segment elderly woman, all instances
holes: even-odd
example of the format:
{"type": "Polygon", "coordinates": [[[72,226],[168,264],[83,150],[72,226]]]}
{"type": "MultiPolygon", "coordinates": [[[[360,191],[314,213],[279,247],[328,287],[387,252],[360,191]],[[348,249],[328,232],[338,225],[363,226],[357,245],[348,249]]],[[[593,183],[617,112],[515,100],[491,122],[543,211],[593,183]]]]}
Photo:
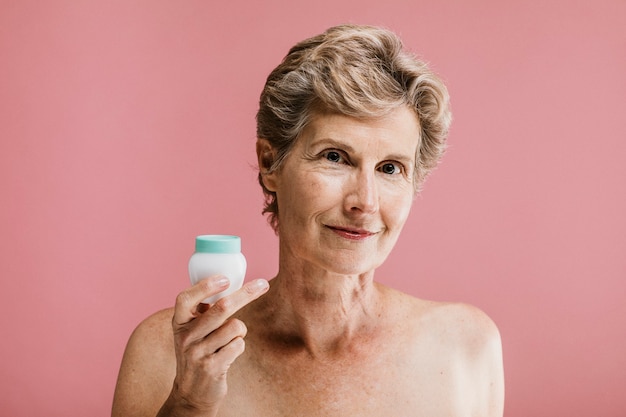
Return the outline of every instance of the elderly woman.
{"type": "Polygon", "coordinates": [[[230,285],[227,277],[211,276],[178,295],[174,308],[159,312],[142,322],[131,336],[124,356],[114,397],[113,416],[146,416],[397,416],[501,416],[503,411],[503,376],[500,336],[493,322],[481,311],[468,305],[423,301],[374,282],[374,270],[386,260],[406,220],[417,191],[442,154],[451,118],[446,88],[425,64],[405,51],[396,35],[378,27],[340,26],[295,45],[268,78],[260,99],[256,148],[259,166],[259,180],[267,199],[265,209],[279,239],[279,271],[271,281],[257,280],[246,283],[242,289],[209,306],[200,302],[230,285]]]}

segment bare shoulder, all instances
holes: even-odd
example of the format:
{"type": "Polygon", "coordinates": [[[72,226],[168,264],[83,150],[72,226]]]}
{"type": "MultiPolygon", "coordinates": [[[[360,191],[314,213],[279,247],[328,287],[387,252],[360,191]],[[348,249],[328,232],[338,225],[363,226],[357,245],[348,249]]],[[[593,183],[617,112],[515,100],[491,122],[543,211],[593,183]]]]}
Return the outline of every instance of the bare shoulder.
{"type": "Polygon", "coordinates": [[[148,358],[156,356],[159,359],[173,359],[174,349],[172,327],[173,308],[169,308],[157,312],[148,317],[139,324],[130,336],[125,355],[133,355],[136,357],[144,357],[148,358]]]}
{"type": "Polygon", "coordinates": [[[457,348],[462,347],[470,352],[476,349],[480,350],[485,344],[500,343],[500,333],[494,321],[482,310],[474,306],[463,303],[442,302],[420,299],[392,289],[385,289],[390,305],[394,306],[394,314],[399,318],[403,318],[402,322],[406,324],[407,334],[436,339],[440,343],[448,343],[457,348]]]}
{"type": "Polygon", "coordinates": [[[132,333],[126,347],[119,373],[114,396],[112,416],[132,416],[155,415],[169,394],[171,389],[176,370],[175,356],[171,322],[173,314],[173,308],[158,311],[141,322],[132,333]]]}
{"type": "Polygon", "coordinates": [[[443,350],[449,352],[455,366],[459,386],[463,386],[463,402],[467,408],[474,410],[474,415],[499,417],[503,415],[504,403],[504,377],[501,336],[497,326],[490,317],[477,307],[460,303],[438,303],[425,318],[433,323],[432,327],[439,340],[443,341],[439,346],[446,346],[443,350]]]}
{"type": "Polygon", "coordinates": [[[455,342],[456,346],[465,349],[468,354],[477,353],[493,344],[500,345],[500,333],[495,323],[487,314],[477,307],[463,303],[429,302],[421,302],[428,304],[421,316],[421,324],[425,324],[435,335],[451,342],[455,342]]]}
{"type": "Polygon", "coordinates": [[[133,333],[133,336],[141,337],[159,335],[170,335],[172,331],[172,320],[174,312],[173,307],[171,308],[163,309],[151,315],[139,323],[139,324],[133,333]]]}
{"type": "Polygon", "coordinates": [[[443,403],[452,405],[473,415],[500,417],[503,413],[504,395],[504,383],[501,340],[499,331],[493,320],[482,310],[472,305],[461,303],[438,302],[419,299],[393,290],[387,290],[387,299],[392,302],[392,322],[401,323],[401,334],[406,351],[405,364],[412,364],[406,368],[411,374],[412,386],[419,386],[426,391],[435,380],[439,381],[438,390],[430,393],[430,399],[437,398],[443,403]],[[427,383],[419,378],[427,374],[427,383]]]}

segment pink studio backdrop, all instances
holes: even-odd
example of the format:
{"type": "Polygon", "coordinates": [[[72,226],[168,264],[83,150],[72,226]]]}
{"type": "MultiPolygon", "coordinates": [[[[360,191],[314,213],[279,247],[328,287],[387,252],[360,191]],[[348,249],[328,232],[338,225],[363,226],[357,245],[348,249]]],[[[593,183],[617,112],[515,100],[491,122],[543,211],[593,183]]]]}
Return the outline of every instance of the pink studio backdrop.
{"type": "Polygon", "coordinates": [[[255,110],[263,80],[294,42],[342,21],[383,25],[398,31],[409,47],[428,59],[449,84],[455,116],[448,153],[417,199],[405,232],[387,264],[378,271],[378,280],[422,298],[465,301],[479,306],[496,321],[503,335],[507,386],[507,417],[550,416],[626,416],[626,358],[626,126],[624,119],[626,88],[626,3],[622,0],[508,2],[486,1],[319,1],[315,3],[175,1],[0,1],[0,329],[0,416],[108,416],[119,363],[128,336],[141,318],[172,304],[176,293],[187,285],[186,265],[196,233],[231,233],[241,235],[250,266],[248,277],[272,277],[276,269],[277,240],[260,214],[262,199],[254,168],[255,110]]]}

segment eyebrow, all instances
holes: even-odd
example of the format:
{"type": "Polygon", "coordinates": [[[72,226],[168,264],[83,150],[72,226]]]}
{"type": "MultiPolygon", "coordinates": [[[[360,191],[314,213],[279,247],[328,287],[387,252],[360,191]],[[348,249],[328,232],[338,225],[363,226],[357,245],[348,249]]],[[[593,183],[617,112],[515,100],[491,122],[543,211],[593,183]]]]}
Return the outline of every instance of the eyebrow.
{"type": "Polygon", "coordinates": [[[353,147],[346,143],[330,138],[324,138],[317,140],[314,144],[313,142],[313,146],[318,146],[322,145],[336,147],[336,148],[340,148],[348,152],[354,153],[356,151],[353,147]]]}

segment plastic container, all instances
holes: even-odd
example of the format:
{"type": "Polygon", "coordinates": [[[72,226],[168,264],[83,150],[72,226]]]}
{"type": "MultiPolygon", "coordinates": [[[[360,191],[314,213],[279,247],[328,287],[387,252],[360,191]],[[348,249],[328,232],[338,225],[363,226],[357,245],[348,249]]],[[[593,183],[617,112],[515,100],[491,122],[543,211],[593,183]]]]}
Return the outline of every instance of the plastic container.
{"type": "Polygon", "coordinates": [[[204,300],[203,303],[212,304],[221,298],[234,292],[242,287],[247,267],[247,263],[245,258],[241,251],[241,240],[239,236],[225,235],[201,235],[196,237],[195,242],[195,252],[190,258],[188,267],[191,283],[194,284],[203,279],[215,275],[222,275],[227,277],[230,281],[230,286],[225,290],[204,300]]]}

